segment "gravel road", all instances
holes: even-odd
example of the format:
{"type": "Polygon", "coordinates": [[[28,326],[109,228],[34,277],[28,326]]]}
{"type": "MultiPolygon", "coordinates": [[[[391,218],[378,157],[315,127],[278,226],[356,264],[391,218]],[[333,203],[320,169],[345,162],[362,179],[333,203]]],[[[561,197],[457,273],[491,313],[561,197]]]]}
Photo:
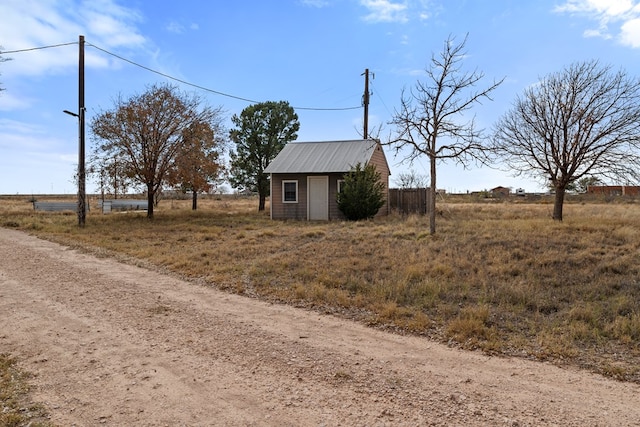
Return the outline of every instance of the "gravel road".
{"type": "Polygon", "coordinates": [[[21,359],[21,368],[34,373],[34,399],[47,405],[53,421],[62,426],[582,426],[640,426],[640,385],[616,381],[579,370],[519,359],[506,359],[452,349],[424,338],[400,336],[329,316],[234,295],[110,259],[84,254],[18,231],[0,228],[0,350],[21,359]]]}

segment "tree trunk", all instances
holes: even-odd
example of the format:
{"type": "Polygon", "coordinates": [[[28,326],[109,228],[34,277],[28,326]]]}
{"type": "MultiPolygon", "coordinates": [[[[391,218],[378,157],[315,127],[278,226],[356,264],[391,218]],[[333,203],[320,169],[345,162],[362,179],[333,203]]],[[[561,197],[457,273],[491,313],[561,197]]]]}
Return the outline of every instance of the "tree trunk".
{"type": "Polygon", "coordinates": [[[153,188],[153,184],[147,184],[147,200],[148,204],[147,211],[147,218],[149,219],[153,219],[154,211],[154,199],[155,194],[153,188]]]}
{"type": "Polygon", "coordinates": [[[197,210],[197,191],[192,191],[192,210],[197,210]]]}
{"type": "Polygon", "coordinates": [[[562,186],[563,187],[555,187],[555,195],[553,215],[553,220],[562,221],[563,217],[563,204],[565,195],[566,187],[562,186]]]}
{"type": "Polygon", "coordinates": [[[430,232],[431,235],[434,235],[436,231],[436,167],[436,160],[437,160],[435,156],[430,156],[430,187],[429,196],[430,210],[429,214],[430,232]]]}
{"type": "Polygon", "coordinates": [[[266,196],[270,194],[270,181],[268,175],[261,172],[258,177],[257,182],[257,188],[259,195],[259,212],[264,211],[265,207],[266,196]]]}
{"type": "Polygon", "coordinates": [[[263,211],[265,210],[265,206],[266,196],[263,192],[259,192],[259,209],[258,207],[259,212],[263,211]]]}

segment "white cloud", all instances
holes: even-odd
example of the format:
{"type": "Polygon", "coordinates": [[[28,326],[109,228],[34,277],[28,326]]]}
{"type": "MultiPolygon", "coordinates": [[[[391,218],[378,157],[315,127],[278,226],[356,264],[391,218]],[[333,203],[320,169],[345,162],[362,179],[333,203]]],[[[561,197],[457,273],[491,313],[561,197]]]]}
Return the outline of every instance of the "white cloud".
{"type": "MultiPolygon", "coordinates": [[[[173,21],[172,21],[164,28],[168,31],[172,33],[179,34],[183,34],[187,28],[183,25],[177,22],[173,21]]],[[[193,23],[188,26],[189,31],[190,30],[195,31],[199,29],[199,25],[197,23],[193,23]]]]}
{"type": "Polygon", "coordinates": [[[8,119],[0,119],[0,129],[5,132],[26,134],[29,133],[34,133],[43,134],[46,132],[44,130],[36,125],[15,120],[8,119]]]}
{"type": "Polygon", "coordinates": [[[3,152],[8,152],[27,149],[34,151],[48,151],[53,147],[61,146],[61,141],[50,134],[47,130],[40,126],[14,120],[6,119],[0,119],[0,146],[3,152]]]}
{"type": "Polygon", "coordinates": [[[423,76],[425,73],[425,69],[409,68],[394,68],[390,71],[395,75],[402,76],[412,76],[410,77],[423,76]]]}
{"type": "Polygon", "coordinates": [[[391,0],[360,0],[360,4],[370,11],[364,18],[365,21],[372,22],[394,22],[405,23],[408,21],[407,12],[408,6],[406,2],[400,3],[395,3],[391,0]]]}
{"type": "Polygon", "coordinates": [[[116,4],[110,0],[95,0],[91,1],[83,2],[79,10],[79,14],[83,24],[86,27],[87,37],[97,38],[96,42],[108,48],[125,46],[128,47],[140,47],[144,45],[146,41],[144,37],[137,31],[136,24],[142,20],[140,13],[133,9],[128,8],[116,4]]]}
{"type": "Polygon", "coordinates": [[[640,48],[640,17],[635,19],[629,20],[624,23],[621,28],[621,33],[620,37],[623,44],[630,46],[633,48],[640,48]]]}
{"type": "Polygon", "coordinates": [[[583,35],[586,37],[601,37],[607,39],[615,37],[624,45],[634,48],[640,48],[640,30],[638,30],[640,17],[640,2],[633,0],[568,0],[563,4],[558,6],[553,10],[558,13],[567,13],[575,15],[582,15],[598,23],[598,27],[586,30],[583,35]]]}
{"type": "Polygon", "coordinates": [[[606,28],[600,28],[598,29],[588,29],[583,32],[583,36],[587,38],[602,38],[606,40],[614,38],[612,36],[612,35],[607,32],[606,33],[606,28]]]}
{"type": "MultiPolygon", "coordinates": [[[[10,0],[0,2],[0,14],[2,21],[0,28],[0,37],[5,51],[9,51],[76,42],[80,34],[85,35],[86,41],[107,49],[115,47],[142,48],[147,42],[136,27],[141,18],[139,13],[133,9],[118,5],[112,0],[96,0],[80,2],[73,0],[10,0]]],[[[77,65],[78,50],[77,45],[72,45],[11,55],[15,60],[4,64],[7,78],[14,72],[23,75],[39,75],[74,70],[77,65]]],[[[85,59],[87,66],[105,67],[111,62],[101,57],[98,52],[87,49],[85,59]]]]}
{"type": "Polygon", "coordinates": [[[170,22],[167,26],[166,28],[169,32],[178,34],[182,34],[184,31],[184,27],[180,24],[176,22],[170,22]]]}
{"type": "Polygon", "coordinates": [[[27,99],[23,96],[16,96],[9,90],[4,90],[0,95],[0,111],[4,111],[23,110],[29,108],[35,100],[27,99]]]}
{"type": "Polygon", "coordinates": [[[612,16],[618,16],[627,12],[634,8],[634,1],[630,0],[569,0],[564,4],[555,7],[556,11],[561,12],[578,13],[587,12],[612,16]]]}
{"type": "Polygon", "coordinates": [[[309,6],[319,8],[325,7],[329,5],[329,2],[325,0],[301,0],[301,3],[306,6],[309,6]]]}
{"type": "Polygon", "coordinates": [[[360,5],[368,9],[368,14],[363,17],[365,21],[373,23],[385,22],[406,23],[412,19],[416,19],[420,21],[426,21],[436,15],[442,10],[443,6],[435,4],[433,0],[360,0],[360,5]]]}

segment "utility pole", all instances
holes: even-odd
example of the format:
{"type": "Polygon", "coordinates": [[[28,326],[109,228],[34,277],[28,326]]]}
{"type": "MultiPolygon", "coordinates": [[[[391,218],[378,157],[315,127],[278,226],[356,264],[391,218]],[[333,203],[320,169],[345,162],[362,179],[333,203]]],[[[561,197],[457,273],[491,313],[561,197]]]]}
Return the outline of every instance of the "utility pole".
{"type": "Polygon", "coordinates": [[[368,139],[368,115],[369,95],[370,97],[369,88],[369,69],[367,68],[363,74],[361,74],[365,76],[365,83],[364,92],[363,96],[362,103],[364,107],[364,120],[363,135],[364,139],[368,139]]]}
{"type": "Polygon", "coordinates": [[[83,35],[79,35],[79,61],[78,84],[78,114],[64,109],[63,112],[78,119],[78,168],[77,172],[78,194],[77,207],[78,227],[84,227],[86,218],[86,184],[85,161],[85,117],[84,90],[84,47],[85,43],[83,35]]]}
{"type": "Polygon", "coordinates": [[[78,92],[79,96],[78,101],[79,137],[78,172],[78,223],[79,227],[84,227],[86,216],[86,187],[85,164],[85,115],[84,74],[84,49],[85,43],[84,36],[80,34],[79,39],[79,87],[78,92]]]}

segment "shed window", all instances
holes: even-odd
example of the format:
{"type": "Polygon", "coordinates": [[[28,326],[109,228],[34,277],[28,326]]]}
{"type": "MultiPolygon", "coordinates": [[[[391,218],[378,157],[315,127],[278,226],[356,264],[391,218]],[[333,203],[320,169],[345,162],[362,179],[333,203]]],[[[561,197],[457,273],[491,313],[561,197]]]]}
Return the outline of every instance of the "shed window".
{"type": "Polygon", "coordinates": [[[342,179],[338,180],[337,181],[337,193],[342,193],[344,186],[345,181],[342,179]]]}
{"type": "Polygon", "coordinates": [[[298,203],[298,180],[292,180],[290,181],[282,181],[283,189],[283,203],[298,203]]]}

